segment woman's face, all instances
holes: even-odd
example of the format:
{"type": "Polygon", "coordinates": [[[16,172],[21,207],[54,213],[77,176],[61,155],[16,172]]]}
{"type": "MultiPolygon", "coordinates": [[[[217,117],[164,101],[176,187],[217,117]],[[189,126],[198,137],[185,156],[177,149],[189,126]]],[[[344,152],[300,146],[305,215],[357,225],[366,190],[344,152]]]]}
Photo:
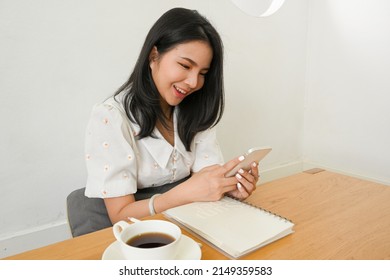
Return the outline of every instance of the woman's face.
{"type": "Polygon", "coordinates": [[[185,97],[202,88],[206,74],[210,66],[213,54],[210,46],[208,43],[201,41],[191,41],[176,46],[172,49],[162,55],[159,55],[156,48],[153,49],[150,55],[150,66],[154,82],[161,96],[162,106],[177,106],[185,97]]]}

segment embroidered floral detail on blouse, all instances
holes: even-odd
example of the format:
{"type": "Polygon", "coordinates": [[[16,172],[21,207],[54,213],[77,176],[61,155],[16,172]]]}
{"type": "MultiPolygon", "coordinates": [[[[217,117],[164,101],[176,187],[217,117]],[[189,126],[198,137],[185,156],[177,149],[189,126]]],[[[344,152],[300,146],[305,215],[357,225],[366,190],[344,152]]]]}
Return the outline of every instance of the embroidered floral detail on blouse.
{"type": "Polygon", "coordinates": [[[85,157],[86,160],[90,160],[91,158],[91,157],[88,153],[85,157]]]}
{"type": "Polygon", "coordinates": [[[108,171],[109,169],[109,165],[105,165],[104,167],[104,171],[108,171]]]}
{"type": "Polygon", "coordinates": [[[109,122],[108,118],[104,118],[103,120],[103,124],[106,124],[106,126],[109,122]]]}
{"type": "Polygon", "coordinates": [[[108,148],[109,147],[109,143],[105,142],[104,141],[103,146],[104,148],[108,148]]]}

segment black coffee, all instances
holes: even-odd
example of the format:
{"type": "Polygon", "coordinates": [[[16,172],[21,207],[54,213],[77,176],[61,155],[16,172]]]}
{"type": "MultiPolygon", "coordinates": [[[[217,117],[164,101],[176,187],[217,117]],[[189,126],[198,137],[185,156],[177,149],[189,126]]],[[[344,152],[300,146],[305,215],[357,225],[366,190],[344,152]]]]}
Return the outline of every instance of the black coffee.
{"type": "Polygon", "coordinates": [[[150,232],[152,233],[144,233],[131,238],[126,242],[128,245],[139,248],[154,248],[163,246],[172,243],[175,239],[171,236],[167,234],[154,232],[150,232]]]}

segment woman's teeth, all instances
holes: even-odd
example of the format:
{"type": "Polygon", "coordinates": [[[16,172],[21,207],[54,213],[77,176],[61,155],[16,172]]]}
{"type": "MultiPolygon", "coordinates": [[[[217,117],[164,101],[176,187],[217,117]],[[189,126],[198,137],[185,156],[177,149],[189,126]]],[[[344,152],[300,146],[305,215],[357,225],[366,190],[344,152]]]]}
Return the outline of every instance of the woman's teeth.
{"type": "Polygon", "coordinates": [[[175,86],[173,87],[180,93],[184,95],[188,94],[187,93],[187,92],[175,86]]]}

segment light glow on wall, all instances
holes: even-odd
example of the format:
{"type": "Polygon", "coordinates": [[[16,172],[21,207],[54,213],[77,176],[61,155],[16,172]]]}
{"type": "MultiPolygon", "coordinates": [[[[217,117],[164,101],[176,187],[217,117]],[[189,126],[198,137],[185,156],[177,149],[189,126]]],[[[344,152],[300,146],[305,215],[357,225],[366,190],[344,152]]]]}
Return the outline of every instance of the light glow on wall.
{"type": "Polygon", "coordinates": [[[259,17],[264,17],[269,16],[273,14],[283,5],[284,1],[285,0],[231,0],[236,6],[244,12],[252,16],[259,17]]]}

